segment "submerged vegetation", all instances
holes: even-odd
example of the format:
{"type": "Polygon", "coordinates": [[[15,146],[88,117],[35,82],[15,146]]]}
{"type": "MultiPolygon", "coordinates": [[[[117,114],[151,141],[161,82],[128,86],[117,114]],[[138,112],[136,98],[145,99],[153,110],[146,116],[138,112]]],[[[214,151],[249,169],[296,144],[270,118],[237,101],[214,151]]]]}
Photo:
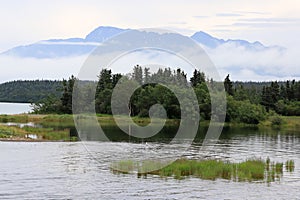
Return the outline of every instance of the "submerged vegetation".
{"type": "MultiPolygon", "coordinates": [[[[258,159],[249,159],[243,162],[235,163],[227,161],[215,160],[212,159],[208,160],[197,160],[179,159],[165,167],[163,162],[155,161],[148,161],[136,162],[129,160],[116,162],[111,165],[111,172],[118,174],[125,174],[137,172],[138,177],[150,175],[156,175],[162,178],[173,177],[176,179],[183,179],[190,176],[208,180],[224,179],[234,181],[246,181],[250,182],[254,181],[270,183],[280,179],[283,173],[283,169],[284,164],[279,162],[272,162],[268,157],[266,160],[258,159]]],[[[292,172],[295,168],[293,159],[285,162],[286,172],[292,172]]]]}

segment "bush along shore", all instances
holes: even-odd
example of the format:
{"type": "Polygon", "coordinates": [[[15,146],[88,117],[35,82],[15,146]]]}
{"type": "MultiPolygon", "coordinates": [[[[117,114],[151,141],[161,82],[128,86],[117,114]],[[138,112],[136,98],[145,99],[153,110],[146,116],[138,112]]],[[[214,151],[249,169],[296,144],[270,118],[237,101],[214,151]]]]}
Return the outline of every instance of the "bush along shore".
{"type": "Polygon", "coordinates": [[[138,177],[147,177],[147,175],[157,176],[164,178],[172,177],[179,180],[189,177],[194,177],[206,180],[211,180],[222,179],[239,182],[258,182],[262,183],[264,182],[269,183],[280,180],[284,172],[293,172],[295,167],[294,160],[288,160],[284,163],[271,161],[268,157],[266,160],[258,158],[249,159],[242,162],[235,163],[233,162],[210,159],[208,160],[191,160],[182,158],[166,166],[163,162],[149,160],[138,162],[127,160],[116,162],[111,164],[111,171],[115,174],[122,174],[137,173],[138,177]]]}

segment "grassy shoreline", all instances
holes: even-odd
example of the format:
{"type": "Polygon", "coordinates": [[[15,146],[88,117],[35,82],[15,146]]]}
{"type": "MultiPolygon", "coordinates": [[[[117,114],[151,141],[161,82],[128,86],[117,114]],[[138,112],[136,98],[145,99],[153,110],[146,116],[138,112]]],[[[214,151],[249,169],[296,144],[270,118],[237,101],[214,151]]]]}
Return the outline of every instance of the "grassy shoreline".
{"type": "MultiPolygon", "coordinates": [[[[76,141],[76,138],[69,138],[70,127],[74,127],[73,115],[47,115],[25,114],[19,114],[17,115],[0,115],[0,140],[5,141],[72,141],[76,141]],[[3,124],[10,122],[15,123],[32,123],[39,124],[43,127],[24,127],[22,128],[14,126],[9,127],[3,124]],[[33,134],[38,136],[36,139],[31,139],[27,136],[33,134]],[[60,127],[60,130],[58,130],[54,127],[60,127]]],[[[299,130],[300,126],[300,116],[277,116],[276,120],[280,119],[280,124],[274,124],[274,118],[270,117],[266,120],[261,122],[257,125],[246,124],[242,123],[234,122],[228,123],[224,123],[224,127],[242,127],[256,127],[260,129],[272,129],[286,131],[294,131],[299,130]]],[[[114,119],[112,115],[103,115],[99,114],[101,115],[97,115],[97,119],[101,125],[115,125],[114,119]]],[[[144,126],[151,122],[151,118],[146,118],[132,117],[133,121],[138,124],[144,126]]],[[[168,119],[166,122],[167,125],[179,125],[180,121],[176,119],[168,119]]],[[[204,127],[209,125],[209,121],[201,121],[199,125],[204,127]]]]}

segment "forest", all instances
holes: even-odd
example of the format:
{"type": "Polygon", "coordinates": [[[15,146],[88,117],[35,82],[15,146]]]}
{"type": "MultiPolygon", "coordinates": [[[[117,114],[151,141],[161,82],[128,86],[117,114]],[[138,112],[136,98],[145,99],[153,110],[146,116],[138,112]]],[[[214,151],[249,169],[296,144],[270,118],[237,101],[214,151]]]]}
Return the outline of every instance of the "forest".
{"type": "MultiPolygon", "coordinates": [[[[133,69],[133,73],[125,75],[118,74],[114,74],[108,69],[104,69],[99,73],[97,82],[86,83],[84,89],[88,97],[94,83],[96,86],[95,98],[90,98],[90,103],[95,104],[95,109],[97,113],[106,114],[111,114],[111,96],[114,88],[120,79],[125,77],[130,80],[133,80],[142,85],[135,91],[130,100],[130,116],[149,117],[149,110],[151,106],[158,103],[164,106],[167,113],[167,117],[171,119],[179,119],[181,116],[181,109],[178,101],[175,95],[166,87],[163,84],[168,82],[178,89],[182,86],[191,86],[196,94],[200,111],[201,120],[209,120],[211,116],[211,95],[217,94],[221,89],[220,84],[224,84],[227,97],[226,121],[229,122],[233,121],[251,124],[256,124],[265,119],[268,115],[300,116],[300,81],[290,80],[278,82],[279,81],[265,82],[234,82],[230,80],[230,74],[225,78],[224,82],[220,83],[206,77],[205,73],[195,70],[192,77],[188,80],[187,75],[184,71],[179,68],[176,71],[169,68],[159,69],[154,73],[150,73],[149,69],[136,65],[133,69]],[[155,84],[151,82],[158,82],[162,84],[155,84]]],[[[34,113],[45,114],[55,113],[60,114],[72,114],[72,99],[73,87],[77,77],[71,76],[68,80],[58,81],[43,80],[21,81],[14,81],[0,84],[0,102],[21,102],[32,103],[34,113]]]]}
{"type": "MultiPolygon", "coordinates": [[[[270,115],[275,116],[281,115],[288,116],[300,116],[300,81],[290,80],[282,82],[273,81],[271,82],[232,82],[229,74],[224,80],[224,82],[220,83],[206,77],[205,73],[195,70],[192,77],[188,80],[186,73],[179,68],[172,71],[170,68],[160,69],[155,73],[150,73],[148,68],[143,68],[137,64],[133,69],[133,73],[128,75],[114,74],[108,69],[103,69],[98,76],[99,80],[95,83],[85,84],[86,97],[92,89],[91,84],[96,84],[96,91],[95,98],[91,98],[89,103],[94,103],[96,112],[102,114],[111,114],[111,96],[114,88],[118,82],[123,77],[135,81],[142,85],[134,93],[131,98],[129,107],[131,116],[145,117],[149,117],[149,108],[153,105],[158,103],[164,106],[168,118],[173,119],[179,119],[181,115],[181,111],[179,103],[175,95],[168,88],[163,85],[164,81],[172,82],[179,90],[181,86],[191,86],[196,94],[200,111],[201,120],[209,120],[211,116],[211,103],[210,99],[212,95],[216,95],[221,89],[220,84],[224,84],[227,99],[226,122],[237,122],[251,124],[257,124],[265,119],[270,115]],[[163,84],[155,84],[151,82],[158,82],[163,84]]],[[[61,81],[61,96],[57,98],[57,91],[50,96],[34,103],[34,113],[47,113],[72,114],[72,95],[74,84],[77,79],[73,76],[66,80],[61,81]]]]}
{"type": "Polygon", "coordinates": [[[63,88],[62,82],[61,81],[39,80],[19,80],[17,81],[13,81],[0,84],[0,102],[4,102],[27,103],[34,103],[42,100],[43,99],[49,98],[49,96],[53,96],[53,98],[59,98],[62,92],[63,88]]]}

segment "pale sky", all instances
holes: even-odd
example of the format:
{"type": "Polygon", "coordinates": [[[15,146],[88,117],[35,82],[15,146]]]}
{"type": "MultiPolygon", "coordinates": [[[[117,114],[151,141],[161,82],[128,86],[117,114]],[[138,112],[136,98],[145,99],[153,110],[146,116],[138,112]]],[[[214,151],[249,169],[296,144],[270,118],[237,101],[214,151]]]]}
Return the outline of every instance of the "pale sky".
{"type": "Polygon", "coordinates": [[[279,45],[288,48],[295,49],[299,49],[300,41],[300,0],[253,0],[249,1],[235,0],[176,0],[164,1],[158,0],[144,1],[134,0],[120,1],[112,0],[108,1],[94,0],[87,0],[83,1],[75,0],[54,0],[50,1],[34,0],[12,0],[8,1],[0,0],[0,28],[1,26],[0,52],[16,46],[29,44],[42,40],[53,38],[85,37],[90,32],[99,26],[113,26],[123,28],[165,28],[173,30],[185,35],[191,35],[197,31],[204,31],[216,37],[226,39],[244,39],[252,42],[259,41],[266,45],[279,45]]]}
{"type": "Polygon", "coordinates": [[[125,28],[165,27],[179,32],[188,35],[201,30],[220,38],[228,39],[237,38],[252,41],[258,40],[267,45],[280,45],[287,46],[292,45],[295,41],[299,42],[300,28],[300,0],[253,0],[249,1],[233,0],[184,0],[172,0],[168,1],[154,0],[148,2],[136,0],[119,1],[109,0],[111,1],[87,0],[83,1],[73,0],[54,0],[50,1],[34,0],[11,0],[9,1],[0,1],[0,19],[1,33],[0,52],[15,46],[27,44],[46,39],[53,38],[83,37],[95,28],[99,26],[113,26],[125,28]]]}

